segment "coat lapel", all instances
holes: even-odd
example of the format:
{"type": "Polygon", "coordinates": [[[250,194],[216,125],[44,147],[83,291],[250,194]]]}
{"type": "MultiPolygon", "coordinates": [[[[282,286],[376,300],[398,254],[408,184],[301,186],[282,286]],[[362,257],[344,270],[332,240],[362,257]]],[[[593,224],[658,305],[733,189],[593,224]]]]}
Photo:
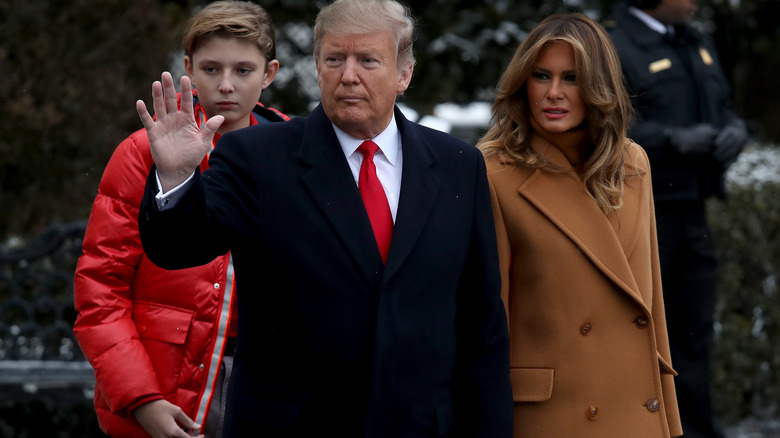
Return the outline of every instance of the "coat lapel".
{"type": "Polygon", "coordinates": [[[435,155],[426,140],[421,137],[415,125],[407,120],[396,107],[395,115],[402,141],[403,165],[400,197],[393,236],[386,267],[382,262],[365,208],[347,162],[331,124],[320,105],[308,117],[299,157],[305,163],[312,168],[302,176],[304,183],[322,211],[350,252],[366,277],[376,286],[377,272],[384,272],[383,279],[388,279],[402,266],[418,239],[431,213],[441,182],[431,168],[435,155]]]}
{"type": "Polygon", "coordinates": [[[438,177],[431,168],[435,161],[435,155],[431,147],[426,140],[421,137],[416,126],[405,118],[399,109],[395,108],[395,116],[401,136],[403,156],[403,164],[401,188],[399,202],[394,231],[384,276],[385,280],[391,277],[401,266],[412,250],[429,218],[441,183],[438,177]]]}
{"type": "Polygon", "coordinates": [[[625,252],[628,247],[633,248],[633,242],[620,243],[619,234],[632,237],[636,233],[623,226],[636,226],[636,221],[627,221],[619,224],[617,216],[614,212],[607,217],[589,195],[584,185],[559,150],[544,140],[533,143],[536,150],[554,163],[571,171],[560,173],[537,170],[518,188],[519,194],[531,203],[583,251],[599,270],[639,302],[646,306],[639,291],[625,252]],[[576,193],[578,196],[560,196],[561,193],[576,193]]]}
{"type": "Polygon", "coordinates": [[[345,245],[367,279],[376,287],[380,277],[375,273],[382,272],[383,266],[367,214],[350,169],[331,124],[319,105],[308,117],[299,156],[300,160],[312,168],[302,176],[305,185],[316,202],[345,245]]]}

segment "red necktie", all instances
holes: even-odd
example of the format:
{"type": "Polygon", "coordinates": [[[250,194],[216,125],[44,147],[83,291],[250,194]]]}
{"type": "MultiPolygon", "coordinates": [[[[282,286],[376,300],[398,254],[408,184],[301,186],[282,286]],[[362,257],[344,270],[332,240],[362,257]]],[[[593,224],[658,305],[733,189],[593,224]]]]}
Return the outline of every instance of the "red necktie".
{"type": "Polygon", "coordinates": [[[364,156],[359,173],[358,182],[360,193],[367,211],[382,259],[386,262],[393,231],[393,223],[391,211],[382,185],[377,176],[375,164],[373,158],[379,147],[373,141],[367,140],[362,143],[358,149],[364,156]]]}

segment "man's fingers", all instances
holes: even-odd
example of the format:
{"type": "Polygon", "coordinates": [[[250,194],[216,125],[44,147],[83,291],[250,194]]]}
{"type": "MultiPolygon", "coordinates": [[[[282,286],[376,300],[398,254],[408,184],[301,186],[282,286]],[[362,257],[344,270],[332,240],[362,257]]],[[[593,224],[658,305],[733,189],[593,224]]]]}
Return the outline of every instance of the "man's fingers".
{"type": "Polygon", "coordinates": [[[170,114],[176,112],[178,109],[177,99],[177,95],[172,76],[169,72],[162,72],[162,89],[164,97],[165,105],[167,110],[166,114],[170,114]]]}
{"type": "Polygon", "coordinates": [[[158,121],[166,115],[163,93],[162,85],[160,81],[155,81],[152,85],[152,92],[154,115],[158,121]]]}
{"type": "Polygon", "coordinates": [[[145,129],[149,130],[153,127],[154,121],[149,113],[145,104],[143,100],[138,100],[136,103],[136,109],[139,116],[145,129]]]}
{"type": "Polygon", "coordinates": [[[224,121],[224,116],[220,115],[215,115],[206,121],[206,122],[202,127],[202,133],[204,137],[209,140],[210,145],[214,135],[217,131],[224,121]]]}
{"type": "Polygon", "coordinates": [[[187,76],[182,76],[180,80],[181,90],[181,110],[187,114],[194,115],[193,102],[191,79],[187,76]]]}

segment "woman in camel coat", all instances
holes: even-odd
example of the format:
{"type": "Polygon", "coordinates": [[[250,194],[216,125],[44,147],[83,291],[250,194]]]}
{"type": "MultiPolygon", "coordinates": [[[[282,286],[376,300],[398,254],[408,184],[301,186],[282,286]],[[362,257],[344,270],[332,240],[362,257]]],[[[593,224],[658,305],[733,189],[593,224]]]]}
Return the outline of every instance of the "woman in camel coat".
{"type": "Polygon", "coordinates": [[[499,83],[494,108],[494,124],[479,145],[486,157],[493,201],[502,272],[503,298],[507,309],[511,343],[511,377],[515,407],[515,437],[639,438],[681,436],[663,306],[649,163],[644,150],[624,136],[632,114],[630,101],[623,87],[620,64],[606,32],[583,14],[553,15],[539,25],[520,46],[499,83]]]}

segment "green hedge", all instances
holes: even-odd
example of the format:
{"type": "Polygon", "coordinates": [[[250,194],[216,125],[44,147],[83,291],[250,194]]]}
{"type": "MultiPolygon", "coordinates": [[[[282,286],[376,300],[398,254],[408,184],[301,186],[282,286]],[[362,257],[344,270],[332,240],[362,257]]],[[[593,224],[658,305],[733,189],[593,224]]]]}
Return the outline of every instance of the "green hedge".
{"type": "Polygon", "coordinates": [[[780,372],[780,298],[777,293],[780,279],[780,150],[776,147],[755,147],[744,154],[729,173],[729,197],[725,200],[711,202],[709,206],[710,223],[717,243],[719,262],[718,302],[716,311],[715,344],[713,363],[714,406],[724,424],[733,424],[748,418],[768,419],[780,417],[780,372]]]}

